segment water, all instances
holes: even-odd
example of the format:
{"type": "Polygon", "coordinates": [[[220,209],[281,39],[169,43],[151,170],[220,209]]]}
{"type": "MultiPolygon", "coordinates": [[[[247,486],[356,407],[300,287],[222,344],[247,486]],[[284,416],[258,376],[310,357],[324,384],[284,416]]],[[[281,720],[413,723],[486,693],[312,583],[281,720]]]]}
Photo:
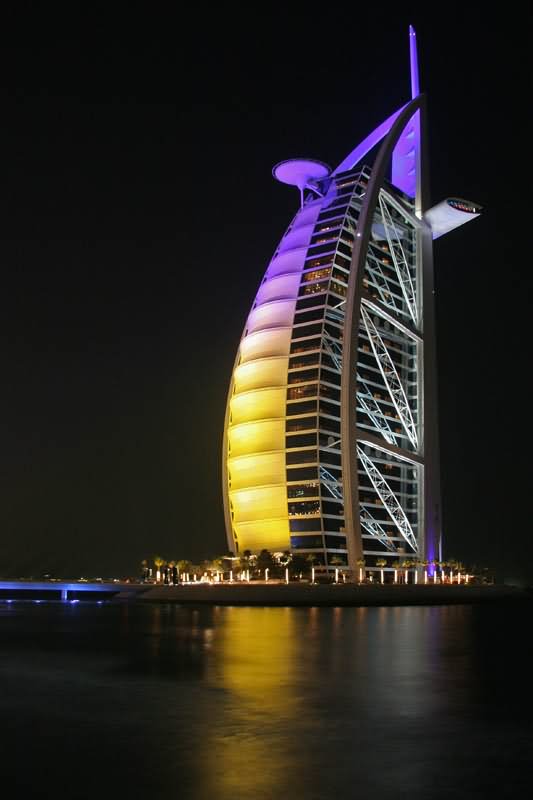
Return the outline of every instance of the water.
{"type": "Polygon", "coordinates": [[[3,787],[16,783],[18,797],[29,798],[61,793],[70,798],[119,795],[230,800],[358,798],[465,798],[510,797],[526,790],[533,751],[530,718],[529,610],[522,605],[335,609],[269,608],[186,608],[170,605],[94,605],[4,604],[0,605],[1,771],[3,787]]]}

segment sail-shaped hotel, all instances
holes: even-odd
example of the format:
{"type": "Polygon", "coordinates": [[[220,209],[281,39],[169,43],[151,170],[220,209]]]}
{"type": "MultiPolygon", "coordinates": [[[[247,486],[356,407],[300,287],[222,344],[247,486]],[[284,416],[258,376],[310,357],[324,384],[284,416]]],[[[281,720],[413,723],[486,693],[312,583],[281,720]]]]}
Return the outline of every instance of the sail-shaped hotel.
{"type": "Polygon", "coordinates": [[[274,177],[299,189],[300,206],[267,267],[244,328],[230,382],[223,441],[223,493],[228,545],[232,552],[271,550],[314,555],[316,564],[328,571],[344,563],[352,572],[363,558],[369,567],[379,559],[403,558],[415,561],[439,559],[441,546],[441,522],[432,241],[479,215],[480,207],[463,199],[449,198],[428,209],[426,156],[424,148],[425,102],[419,91],[416,37],[413,28],[409,29],[412,98],[365,139],[333,170],[318,160],[293,159],[276,165],[274,177]]]}

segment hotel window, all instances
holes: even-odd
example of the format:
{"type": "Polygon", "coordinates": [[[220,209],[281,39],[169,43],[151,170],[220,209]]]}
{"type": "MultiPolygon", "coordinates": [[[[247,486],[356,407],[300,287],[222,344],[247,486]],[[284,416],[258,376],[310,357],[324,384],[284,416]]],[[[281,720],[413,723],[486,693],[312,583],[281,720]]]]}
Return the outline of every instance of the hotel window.
{"type": "MultiPolygon", "coordinates": [[[[343,297],[345,297],[347,291],[346,287],[336,281],[332,281],[330,285],[330,290],[334,292],[343,297]]],[[[338,303],[338,299],[330,298],[328,300],[328,305],[335,305],[338,303]]]]}
{"type": "Polygon", "coordinates": [[[305,282],[317,281],[323,278],[329,277],[331,271],[331,267],[327,267],[322,269],[310,271],[303,274],[302,279],[305,282]]]}
{"type": "Polygon", "coordinates": [[[326,244],[316,245],[309,245],[309,255],[315,256],[334,251],[336,242],[336,237],[326,244]]]}
{"type": "MultiPolygon", "coordinates": [[[[330,210],[323,211],[319,214],[318,221],[323,222],[327,220],[332,220],[339,217],[342,217],[342,209],[334,207],[330,210]]],[[[339,223],[341,222],[341,219],[338,219],[339,223]]]]}
{"type": "Polygon", "coordinates": [[[289,369],[296,369],[309,366],[315,365],[319,363],[320,357],[320,352],[316,352],[306,355],[299,355],[295,357],[291,357],[289,361],[289,369]]]}
{"type": "Polygon", "coordinates": [[[287,465],[293,465],[318,462],[317,453],[316,448],[309,450],[298,450],[286,452],[286,461],[287,465]]]}
{"type": "Polygon", "coordinates": [[[342,268],[349,272],[351,263],[351,259],[343,257],[340,253],[337,253],[333,262],[338,265],[342,268]]]}
{"type": "Polygon", "coordinates": [[[321,448],[319,452],[320,456],[320,462],[327,466],[328,464],[332,465],[341,466],[341,454],[334,451],[326,450],[321,448]]]}
{"type": "MultiPolygon", "coordinates": [[[[322,536],[291,536],[291,549],[319,549],[323,548],[322,536]]],[[[323,560],[319,555],[316,560],[323,563],[323,560]]]]}
{"type": "Polygon", "coordinates": [[[309,339],[304,341],[300,341],[291,344],[290,350],[291,354],[303,353],[312,350],[319,349],[321,345],[321,337],[317,337],[319,338],[309,339]]]}
{"type": "Polygon", "coordinates": [[[325,267],[330,267],[332,261],[331,256],[322,256],[324,257],[310,259],[305,262],[304,270],[325,267]]]}
{"type": "Polygon", "coordinates": [[[331,431],[334,433],[340,434],[340,423],[335,420],[326,417],[320,416],[319,419],[319,427],[327,431],[331,431]]]}
{"type": "Polygon", "coordinates": [[[351,256],[352,250],[352,248],[346,244],[342,242],[339,242],[338,247],[338,251],[348,256],[351,256]]]}
{"type": "Polygon", "coordinates": [[[297,400],[304,397],[316,396],[318,393],[318,387],[316,383],[308,384],[309,385],[291,387],[291,388],[287,390],[287,400],[297,400]]]}
{"type": "Polygon", "coordinates": [[[348,274],[336,267],[333,270],[332,276],[335,280],[340,281],[342,281],[347,284],[348,280],[348,274]]]}
{"type": "MultiPolygon", "coordinates": [[[[327,291],[329,282],[325,281],[321,283],[315,283],[303,284],[299,291],[299,295],[312,295],[322,293],[327,291]]],[[[299,304],[298,307],[302,307],[299,304]]],[[[300,302],[298,300],[298,305],[300,302]]]]}
{"type": "Polygon", "coordinates": [[[304,447],[314,446],[315,448],[317,444],[317,433],[315,432],[313,433],[301,434],[286,437],[286,449],[304,447]]]}
{"type": "Polygon", "coordinates": [[[293,519],[289,520],[289,525],[291,533],[292,532],[317,531],[321,531],[322,527],[320,519],[293,519]]]}
{"type": "Polygon", "coordinates": [[[322,502],[322,509],[324,514],[332,515],[337,516],[344,517],[344,510],[343,506],[341,502],[336,503],[332,501],[328,501],[324,499],[322,502]]]}
{"type": "Polygon", "coordinates": [[[288,507],[288,512],[289,516],[294,516],[298,515],[303,516],[312,516],[317,515],[320,511],[320,502],[317,500],[310,500],[312,501],[293,502],[289,502],[288,507]]]}
{"type": "Polygon", "coordinates": [[[296,416],[302,414],[306,414],[310,412],[316,412],[317,404],[317,400],[309,401],[291,403],[287,404],[286,408],[286,412],[287,416],[296,416]]]}
{"type": "Polygon", "coordinates": [[[322,383],[320,385],[320,396],[323,397],[340,402],[340,390],[334,389],[333,387],[327,386],[322,383]]]}
{"type": "Polygon", "coordinates": [[[342,536],[326,535],[325,538],[325,545],[327,549],[346,549],[346,537],[342,536]]]}
{"type": "Polygon", "coordinates": [[[289,482],[295,481],[300,482],[308,480],[318,480],[318,467],[313,467],[290,468],[286,470],[287,480],[289,482]]]}
{"type": "Polygon", "coordinates": [[[339,531],[344,530],[344,519],[335,519],[324,517],[323,520],[324,530],[329,531],[335,532],[339,531]]]}
{"type": "Polygon", "coordinates": [[[329,448],[333,447],[340,448],[340,444],[339,435],[334,435],[331,433],[319,433],[319,445],[329,448]]]}
{"type": "Polygon", "coordinates": [[[311,245],[327,244],[328,243],[336,240],[339,228],[335,228],[335,234],[331,228],[327,233],[316,231],[313,235],[311,239],[311,245]]]}
{"type": "Polygon", "coordinates": [[[313,369],[309,369],[301,370],[294,372],[290,372],[288,376],[288,384],[296,384],[303,383],[311,381],[316,381],[318,378],[318,368],[313,369]]]}
{"type": "Polygon", "coordinates": [[[308,338],[314,336],[322,332],[322,323],[312,325],[303,325],[299,327],[294,327],[292,333],[292,339],[308,338]]]}
{"type": "Polygon", "coordinates": [[[340,406],[331,404],[321,399],[319,402],[319,408],[320,412],[339,418],[340,416],[340,406]]]}
{"type": "Polygon", "coordinates": [[[296,310],[296,312],[294,320],[295,324],[306,323],[311,323],[322,319],[324,314],[325,294],[320,298],[321,306],[310,311],[305,311],[303,312],[296,310]]]}
{"type": "Polygon", "coordinates": [[[321,373],[321,379],[328,382],[340,387],[341,382],[341,378],[340,374],[336,371],[332,371],[327,369],[322,368],[321,373]]]}
{"type": "Polygon", "coordinates": [[[307,418],[295,419],[291,419],[286,421],[286,432],[297,431],[312,429],[316,428],[316,417],[305,417],[307,418]]]}
{"type": "Polygon", "coordinates": [[[316,483],[306,483],[308,484],[292,485],[287,486],[287,494],[288,498],[314,497],[319,495],[319,485],[316,483]]]}

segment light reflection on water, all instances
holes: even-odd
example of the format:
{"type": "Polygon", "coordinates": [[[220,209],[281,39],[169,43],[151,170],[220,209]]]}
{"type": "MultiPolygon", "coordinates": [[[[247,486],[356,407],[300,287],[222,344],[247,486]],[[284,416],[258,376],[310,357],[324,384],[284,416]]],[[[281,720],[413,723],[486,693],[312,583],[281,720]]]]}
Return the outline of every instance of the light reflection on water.
{"type": "Polygon", "coordinates": [[[531,751],[527,699],[512,686],[525,686],[530,672],[525,637],[514,639],[509,659],[509,623],[528,625],[528,610],[522,606],[366,608],[182,608],[170,605],[38,606],[15,605],[0,607],[0,676],[6,782],[11,770],[23,795],[29,796],[41,786],[59,782],[72,788],[71,797],[86,797],[106,789],[160,797],[176,791],[184,798],[262,798],[397,797],[431,798],[488,796],[502,779],[515,792],[525,785],[531,751]]]}

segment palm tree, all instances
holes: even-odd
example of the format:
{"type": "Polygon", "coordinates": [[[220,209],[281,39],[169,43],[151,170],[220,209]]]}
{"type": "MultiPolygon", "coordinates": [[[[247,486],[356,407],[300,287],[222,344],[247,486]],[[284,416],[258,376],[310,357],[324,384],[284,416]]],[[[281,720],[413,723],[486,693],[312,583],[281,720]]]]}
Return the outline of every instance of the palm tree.
{"type": "Polygon", "coordinates": [[[213,565],[217,573],[222,573],[222,577],[223,576],[225,569],[225,557],[223,556],[218,556],[213,559],[213,565]]]}
{"type": "Polygon", "coordinates": [[[252,555],[250,550],[244,550],[239,562],[241,574],[243,573],[249,575],[250,564],[251,556],[252,555]]]}
{"type": "Polygon", "coordinates": [[[184,574],[188,575],[190,571],[191,567],[191,565],[190,561],[183,559],[177,562],[178,569],[180,574],[182,575],[184,574]]]}
{"type": "Polygon", "coordinates": [[[160,582],[161,576],[160,570],[163,565],[164,567],[165,561],[161,556],[158,555],[154,557],[154,564],[156,568],[156,582],[160,582]]]}
{"type": "Polygon", "coordinates": [[[274,557],[272,555],[270,551],[266,549],[262,549],[257,557],[257,567],[261,575],[261,571],[266,579],[267,575],[267,569],[270,573],[275,565],[274,557]]]}
{"type": "Polygon", "coordinates": [[[141,562],[141,572],[142,580],[146,580],[148,576],[148,563],[147,559],[143,559],[141,562]]]}
{"type": "Polygon", "coordinates": [[[328,559],[330,564],[336,567],[336,577],[338,577],[338,567],[340,566],[344,566],[345,564],[344,560],[339,556],[335,555],[328,559]]]}
{"type": "Polygon", "coordinates": [[[411,567],[413,562],[412,561],[408,559],[404,559],[401,564],[401,566],[404,571],[404,581],[407,585],[408,583],[408,573],[409,567],[411,567]]]}
{"type": "Polygon", "coordinates": [[[398,583],[398,571],[400,566],[400,562],[399,560],[392,563],[392,566],[394,570],[394,583],[398,583]]]}
{"type": "Polygon", "coordinates": [[[448,562],[450,569],[450,582],[453,583],[453,572],[455,571],[456,573],[460,571],[459,568],[459,563],[457,560],[453,559],[448,562]]]}
{"type": "Polygon", "coordinates": [[[385,558],[378,558],[376,561],[376,566],[380,568],[381,576],[381,583],[383,586],[384,582],[384,572],[383,568],[386,566],[387,562],[385,558]]]}
{"type": "Polygon", "coordinates": [[[320,564],[320,562],[318,558],[316,553],[309,553],[306,558],[307,563],[308,562],[312,577],[314,580],[314,575],[313,570],[316,564],[320,564]]]}
{"type": "Polygon", "coordinates": [[[356,563],[359,568],[359,583],[361,583],[363,579],[362,574],[363,576],[363,568],[365,567],[365,563],[366,563],[364,558],[359,558],[361,559],[357,559],[356,563]]]}

